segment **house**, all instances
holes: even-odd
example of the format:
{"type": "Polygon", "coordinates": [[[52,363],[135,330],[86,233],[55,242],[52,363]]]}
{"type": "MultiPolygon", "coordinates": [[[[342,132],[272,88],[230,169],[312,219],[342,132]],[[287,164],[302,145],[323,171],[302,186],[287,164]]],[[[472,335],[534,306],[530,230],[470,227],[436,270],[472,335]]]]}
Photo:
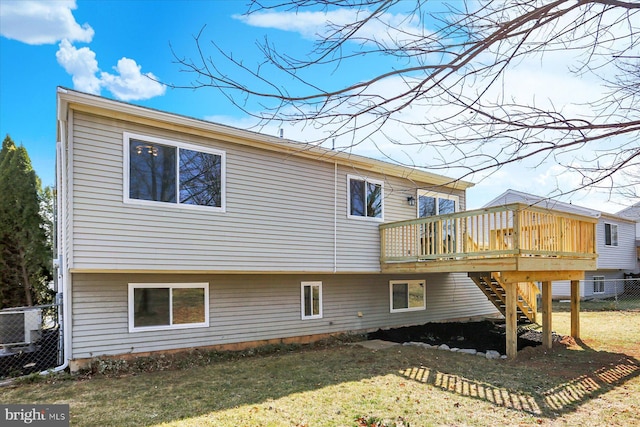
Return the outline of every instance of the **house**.
{"type": "Polygon", "coordinates": [[[636,238],[635,242],[636,250],[636,267],[634,271],[635,275],[640,274],[640,202],[618,212],[616,215],[620,217],[627,218],[631,220],[635,221],[635,232],[636,238]]]}
{"type": "MultiPolygon", "coordinates": [[[[636,240],[636,224],[627,217],[617,214],[616,215],[559,201],[509,189],[505,192],[486,204],[485,208],[510,204],[516,202],[537,206],[546,209],[578,214],[596,218],[596,249],[598,256],[595,270],[585,271],[585,279],[580,284],[580,294],[583,299],[608,297],[622,292],[624,284],[619,280],[624,278],[624,273],[635,271],[637,267],[636,240]]],[[[553,299],[564,299],[570,297],[570,283],[566,281],[558,281],[553,283],[553,299]]]]}
{"type": "MultiPolygon", "coordinates": [[[[64,329],[65,355],[74,370],[93,357],[132,355],[192,348],[234,349],[276,342],[308,342],[337,333],[496,315],[498,308],[507,317],[507,353],[514,358],[517,315],[532,316],[526,301],[531,299],[529,280],[580,280],[593,263],[593,219],[573,216],[570,231],[582,239],[562,244],[567,254],[580,253],[565,261],[537,247],[521,248],[504,237],[520,230],[530,212],[518,204],[491,211],[494,218],[505,218],[492,229],[492,241],[481,238],[486,233],[478,225],[488,213],[465,211],[466,191],[472,184],[425,171],[327,149],[59,88],[57,95],[57,248],[58,284],[64,295],[64,329]],[[528,256],[533,249],[539,258],[528,256]]],[[[547,345],[551,345],[550,316],[545,315],[542,322],[547,345]]]]}

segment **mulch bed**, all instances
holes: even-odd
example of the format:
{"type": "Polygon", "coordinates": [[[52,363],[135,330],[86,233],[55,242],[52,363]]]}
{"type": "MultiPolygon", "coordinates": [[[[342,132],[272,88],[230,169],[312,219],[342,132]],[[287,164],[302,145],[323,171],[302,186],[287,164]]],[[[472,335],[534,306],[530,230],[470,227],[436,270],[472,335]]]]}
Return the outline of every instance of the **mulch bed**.
{"type": "MultiPolygon", "coordinates": [[[[475,349],[480,352],[485,352],[490,349],[506,354],[506,335],[504,322],[494,321],[429,323],[421,325],[381,330],[368,334],[368,339],[378,339],[400,343],[412,341],[417,342],[422,342],[434,345],[446,344],[452,348],[456,347],[462,349],[475,349]]],[[[535,330],[521,330],[518,337],[518,351],[528,347],[535,347],[542,344],[542,333],[535,330]]],[[[552,340],[557,341],[563,338],[554,334],[552,340]]]]}

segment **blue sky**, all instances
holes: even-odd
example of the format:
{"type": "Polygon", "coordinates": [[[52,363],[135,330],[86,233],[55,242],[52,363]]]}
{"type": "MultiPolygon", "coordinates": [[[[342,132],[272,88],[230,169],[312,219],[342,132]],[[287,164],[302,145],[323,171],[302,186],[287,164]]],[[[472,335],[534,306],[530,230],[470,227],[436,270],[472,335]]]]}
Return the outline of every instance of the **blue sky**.
{"type": "MultiPolygon", "coordinates": [[[[301,57],[313,47],[313,35],[328,18],[320,14],[294,15],[283,13],[260,14],[242,17],[248,8],[243,0],[194,1],[24,1],[0,0],[0,137],[10,134],[17,143],[25,146],[44,185],[54,185],[56,86],[63,86],[162,110],[243,127],[254,122],[216,90],[206,88],[197,90],[171,89],[146,77],[151,76],[164,83],[188,84],[189,78],[174,61],[171,49],[187,57],[195,55],[194,36],[205,26],[202,38],[207,44],[211,40],[228,52],[250,64],[262,61],[256,42],[268,37],[271,42],[301,57]]],[[[504,169],[484,181],[479,175],[470,179],[479,183],[469,191],[468,208],[476,208],[491,200],[508,188],[541,195],[551,194],[554,189],[577,178],[563,175],[552,162],[537,167],[524,165],[504,169]]],[[[554,67],[523,64],[519,74],[513,77],[520,86],[552,91],[556,88],[575,85],[574,93],[583,93],[590,83],[571,80],[554,67]],[[544,81],[544,87],[536,85],[536,81],[544,81]],[[531,81],[531,85],[520,85],[524,81],[531,81]]],[[[329,70],[316,70],[312,78],[322,86],[338,85],[363,79],[394,65],[386,60],[343,70],[338,74],[331,74],[329,70]]],[[[606,193],[581,192],[563,200],[590,207],[595,205],[614,213],[629,204],[606,193]]],[[[318,138],[318,133],[309,128],[289,128],[285,127],[285,136],[293,139],[318,138]]],[[[374,147],[363,145],[352,150],[358,154],[384,158],[374,147]]],[[[331,20],[349,19],[344,11],[334,10],[331,20]]],[[[397,155],[412,157],[425,154],[398,149],[397,155]]],[[[276,134],[279,128],[276,124],[263,128],[264,133],[276,134]]],[[[249,104],[247,108],[258,112],[259,106],[249,104]]],[[[283,87],[291,82],[281,81],[283,87]]]]}

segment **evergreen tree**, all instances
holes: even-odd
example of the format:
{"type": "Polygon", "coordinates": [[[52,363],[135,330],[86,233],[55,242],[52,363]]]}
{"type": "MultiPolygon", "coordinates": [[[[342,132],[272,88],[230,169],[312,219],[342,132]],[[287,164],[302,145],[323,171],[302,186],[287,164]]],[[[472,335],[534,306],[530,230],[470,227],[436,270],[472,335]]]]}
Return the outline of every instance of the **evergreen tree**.
{"type": "Polygon", "coordinates": [[[51,247],[47,239],[46,222],[42,215],[42,206],[48,203],[41,198],[46,194],[41,188],[40,181],[32,167],[27,151],[23,146],[17,147],[8,134],[2,144],[0,155],[0,308],[25,305],[29,306],[35,303],[46,303],[51,298],[46,286],[51,278],[51,247]]]}

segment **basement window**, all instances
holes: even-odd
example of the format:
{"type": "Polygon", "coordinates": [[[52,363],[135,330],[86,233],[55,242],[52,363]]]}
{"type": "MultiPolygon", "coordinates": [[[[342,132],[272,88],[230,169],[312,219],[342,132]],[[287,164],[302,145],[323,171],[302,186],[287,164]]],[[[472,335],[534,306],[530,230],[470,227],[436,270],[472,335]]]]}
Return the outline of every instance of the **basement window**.
{"type": "Polygon", "coordinates": [[[390,281],[390,312],[399,312],[425,310],[426,308],[426,280],[412,280],[400,281],[390,281]]]}
{"type": "Polygon", "coordinates": [[[144,284],[138,283],[130,283],[128,291],[129,319],[129,332],[205,327],[209,327],[209,283],[144,284]]]}
{"type": "Polygon", "coordinates": [[[322,282],[301,282],[301,315],[302,319],[315,319],[322,318],[322,282]]]}

